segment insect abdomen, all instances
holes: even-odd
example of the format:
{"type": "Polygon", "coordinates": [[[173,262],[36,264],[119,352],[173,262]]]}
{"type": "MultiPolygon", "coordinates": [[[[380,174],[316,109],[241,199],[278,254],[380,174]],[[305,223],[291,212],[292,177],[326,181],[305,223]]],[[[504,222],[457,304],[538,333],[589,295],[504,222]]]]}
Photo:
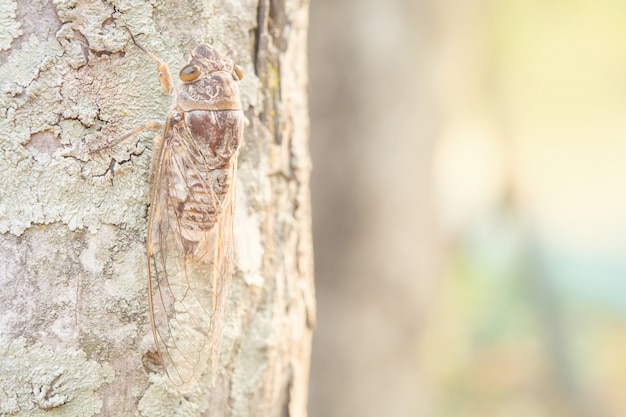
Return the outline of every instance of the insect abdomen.
{"type": "Polygon", "coordinates": [[[168,204],[170,213],[176,220],[177,227],[184,238],[192,242],[199,242],[206,239],[206,235],[219,220],[226,205],[232,201],[230,195],[233,186],[234,160],[241,138],[243,119],[242,112],[237,110],[223,111],[194,110],[185,112],[173,128],[173,133],[170,145],[172,149],[170,168],[167,173],[169,192],[168,204]]]}
{"type": "Polygon", "coordinates": [[[179,214],[180,223],[182,228],[186,229],[190,232],[197,231],[209,231],[218,220],[223,210],[223,206],[232,184],[232,167],[226,167],[205,172],[198,170],[189,170],[184,180],[193,192],[186,195],[183,200],[173,201],[179,214]]]}

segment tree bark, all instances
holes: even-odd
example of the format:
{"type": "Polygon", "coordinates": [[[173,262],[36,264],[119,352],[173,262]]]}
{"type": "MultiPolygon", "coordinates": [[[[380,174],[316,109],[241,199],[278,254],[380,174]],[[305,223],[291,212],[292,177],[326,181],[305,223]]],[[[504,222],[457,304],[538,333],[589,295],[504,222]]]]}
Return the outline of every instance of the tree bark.
{"type": "Polygon", "coordinates": [[[306,50],[307,0],[188,1],[100,0],[0,0],[0,173],[0,416],[47,416],[53,409],[57,416],[305,416],[314,306],[309,175],[306,50]],[[174,389],[152,359],[154,350],[148,315],[145,245],[147,218],[147,185],[153,135],[146,132],[94,155],[88,149],[115,140],[150,119],[164,120],[172,99],[161,92],[153,62],[130,41],[126,26],[143,46],[168,64],[174,75],[188,59],[187,49],[207,41],[231,56],[246,73],[240,84],[242,103],[247,120],[239,161],[235,223],[235,266],[216,382],[207,371],[194,391],[183,395],[174,389]]]}

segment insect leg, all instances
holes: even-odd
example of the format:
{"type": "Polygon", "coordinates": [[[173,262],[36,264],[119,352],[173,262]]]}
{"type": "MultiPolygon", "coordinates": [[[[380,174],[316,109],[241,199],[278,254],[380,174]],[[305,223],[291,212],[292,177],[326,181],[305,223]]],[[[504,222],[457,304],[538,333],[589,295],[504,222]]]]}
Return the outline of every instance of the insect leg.
{"type": "Polygon", "coordinates": [[[149,198],[151,184],[154,184],[154,179],[159,161],[161,153],[161,149],[163,145],[163,137],[160,135],[156,135],[153,142],[152,153],[150,167],[148,185],[147,192],[149,198]]]}
{"type": "Polygon", "coordinates": [[[92,147],[89,149],[90,153],[97,153],[105,149],[111,148],[124,141],[138,134],[144,130],[163,130],[164,126],[163,122],[155,120],[150,120],[143,125],[138,127],[117,139],[111,142],[108,142],[102,145],[92,147]]]}
{"type": "Polygon", "coordinates": [[[153,60],[156,64],[156,68],[159,74],[159,78],[162,88],[166,93],[170,93],[174,86],[173,80],[167,64],[162,61],[140,44],[135,39],[130,29],[126,28],[130,35],[135,45],[139,48],[153,60]]]}

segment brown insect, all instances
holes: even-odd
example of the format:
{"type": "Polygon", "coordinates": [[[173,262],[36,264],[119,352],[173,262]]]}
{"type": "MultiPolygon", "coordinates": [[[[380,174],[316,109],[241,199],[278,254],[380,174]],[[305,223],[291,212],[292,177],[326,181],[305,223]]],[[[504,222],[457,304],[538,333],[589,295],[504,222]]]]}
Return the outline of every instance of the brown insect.
{"type": "Polygon", "coordinates": [[[213,379],[216,374],[217,361],[222,337],[227,298],[232,274],[233,246],[233,224],[237,154],[242,140],[244,117],[241,107],[237,82],[244,76],[237,65],[210,45],[202,44],[193,51],[189,62],[179,73],[182,85],[175,87],[167,65],[137,42],[131,33],[132,41],[155,62],[163,90],[173,95],[174,103],[164,123],[150,121],[121,138],[118,142],[147,129],[162,129],[162,135],[155,138],[152,152],[149,213],[147,243],[149,305],[152,330],[160,359],[171,382],[183,393],[192,389],[210,361],[213,379]]]}

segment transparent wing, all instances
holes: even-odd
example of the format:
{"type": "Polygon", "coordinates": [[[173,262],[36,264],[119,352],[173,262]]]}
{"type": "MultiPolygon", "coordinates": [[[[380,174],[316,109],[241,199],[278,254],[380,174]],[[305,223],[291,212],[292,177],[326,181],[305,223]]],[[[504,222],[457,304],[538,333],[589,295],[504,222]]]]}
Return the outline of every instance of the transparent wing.
{"type": "Polygon", "coordinates": [[[214,379],[221,341],[227,298],[232,271],[233,245],[234,190],[236,166],[236,143],[229,157],[216,157],[209,147],[197,143],[198,138],[184,122],[180,128],[172,126],[168,119],[157,159],[153,162],[152,191],[147,244],[147,253],[149,268],[149,299],[152,329],[159,355],[169,379],[181,392],[191,390],[211,360],[214,379]]]}

